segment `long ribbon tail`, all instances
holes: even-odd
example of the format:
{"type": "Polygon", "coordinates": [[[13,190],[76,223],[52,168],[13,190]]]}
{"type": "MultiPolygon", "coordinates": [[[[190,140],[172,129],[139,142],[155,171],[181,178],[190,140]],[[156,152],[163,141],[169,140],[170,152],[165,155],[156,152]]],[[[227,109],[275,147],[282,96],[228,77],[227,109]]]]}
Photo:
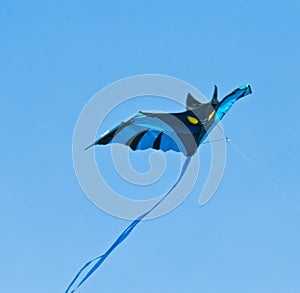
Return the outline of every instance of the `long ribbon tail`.
{"type": "Polygon", "coordinates": [[[69,285],[65,292],[66,293],[73,293],[93,274],[110,254],[116,247],[124,241],[133,230],[138,223],[139,223],[150,213],[165,200],[168,196],[175,188],[182,178],[191,160],[191,157],[187,157],[184,162],[179,176],[177,180],[174,184],[162,198],[150,209],[135,220],[128,226],[111,246],[104,254],[93,259],[87,262],[79,271],[75,276],[69,285]],[[93,264],[95,263],[86,274],[74,289],[70,291],[72,287],[77,280],[86,268],[93,264]]]}

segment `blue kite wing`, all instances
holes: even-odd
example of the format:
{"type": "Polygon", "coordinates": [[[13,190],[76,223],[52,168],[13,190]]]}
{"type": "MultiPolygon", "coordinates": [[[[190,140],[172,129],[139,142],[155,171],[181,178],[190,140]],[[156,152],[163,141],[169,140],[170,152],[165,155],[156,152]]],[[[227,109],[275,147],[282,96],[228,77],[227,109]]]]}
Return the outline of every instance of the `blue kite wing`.
{"type": "Polygon", "coordinates": [[[217,116],[220,121],[223,117],[229,110],[237,100],[243,97],[252,93],[252,89],[251,89],[250,85],[246,84],[238,88],[228,95],[223,98],[216,108],[217,108],[217,116]]]}
{"type": "Polygon", "coordinates": [[[133,117],[127,121],[120,124],[110,131],[105,133],[93,144],[90,147],[94,145],[104,145],[114,143],[123,144],[129,146],[133,150],[143,150],[152,148],[158,150],[166,151],[173,150],[171,151],[186,153],[186,150],[177,132],[170,125],[159,118],[159,115],[165,115],[163,114],[156,114],[155,116],[140,112],[140,113],[133,117]]]}

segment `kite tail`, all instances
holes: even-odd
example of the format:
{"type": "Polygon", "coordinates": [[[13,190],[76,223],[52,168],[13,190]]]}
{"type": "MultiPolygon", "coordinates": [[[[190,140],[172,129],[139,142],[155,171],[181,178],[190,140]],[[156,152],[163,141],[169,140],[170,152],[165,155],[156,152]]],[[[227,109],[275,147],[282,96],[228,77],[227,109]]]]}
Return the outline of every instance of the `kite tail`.
{"type": "Polygon", "coordinates": [[[182,178],[191,160],[191,156],[186,157],[179,176],[177,180],[174,184],[164,196],[150,209],[135,220],[128,226],[111,246],[104,254],[93,259],[87,262],[79,271],[73,279],[64,293],[73,293],[92,275],[110,254],[116,247],[124,241],[133,230],[138,223],[140,222],[159,205],[160,205],[175,188],[182,178]],[[74,289],[70,291],[76,281],[80,276],[86,268],[93,264],[94,264],[74,289]]]}

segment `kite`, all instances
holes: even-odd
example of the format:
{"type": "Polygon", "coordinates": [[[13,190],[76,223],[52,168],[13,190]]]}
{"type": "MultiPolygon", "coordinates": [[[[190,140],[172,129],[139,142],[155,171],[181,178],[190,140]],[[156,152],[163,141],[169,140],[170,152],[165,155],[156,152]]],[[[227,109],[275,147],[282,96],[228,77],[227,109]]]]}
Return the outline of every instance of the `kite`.
{"type": "Polygon", "coordinates": [[[149,210],[140,216],[130,224],[104,254],[93,259],[86,263],[80,270],[71,282],[64,293],[73,293],[87,280],[104,261],[116,247],[124,241],[140,221],[141,221],[166,199],[166,198],[177,185],[183,176],[187,168],[192,157],[206,138],[208,134],[214,127],[225,115],[237,100],[252,93],[250,85],[246,84],[236,89],[220,101],[217,99],[218,91],[216,85],[211,101],[207,103],[203,103],[197,100],[188,92],[186,102],[186,111],[178,113],[160,113],[140,112],[127,121],[121,123],[111,130],[105,133],[91,145],[86,148],[87,149],[96,145],[105,145],[113,143],[123,144],[131,148],[133,151],[149,149],[160,150],[164,152],[172,150],[173,151],[182,153],[186,158],[182,166],[180,174],[177,180],[164,196],[149,210]],[[79,283],[78,280],[81,274],[91,266],[79,283]],[[78,284],[74,286],[76,280],[78,284]]]}

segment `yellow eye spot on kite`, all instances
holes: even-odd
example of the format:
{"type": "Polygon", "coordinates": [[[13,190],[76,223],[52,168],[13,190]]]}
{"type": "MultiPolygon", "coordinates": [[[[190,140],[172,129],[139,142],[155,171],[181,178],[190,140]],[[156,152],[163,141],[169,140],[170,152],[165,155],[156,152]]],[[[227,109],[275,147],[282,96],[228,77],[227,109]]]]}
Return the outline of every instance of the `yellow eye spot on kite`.
{"type": "Polygon", "coordinates": [[[187,118],[190,123],[195,125],[198,124],[199,121],[195,118],[191,116],[187,116],[187,118]]]}
{"type": "Polygon", "coordinates": [[[209,116],[208,119],[209,122],[213,116],[214,116],[215,112],[214,110],[209,116]]]}

